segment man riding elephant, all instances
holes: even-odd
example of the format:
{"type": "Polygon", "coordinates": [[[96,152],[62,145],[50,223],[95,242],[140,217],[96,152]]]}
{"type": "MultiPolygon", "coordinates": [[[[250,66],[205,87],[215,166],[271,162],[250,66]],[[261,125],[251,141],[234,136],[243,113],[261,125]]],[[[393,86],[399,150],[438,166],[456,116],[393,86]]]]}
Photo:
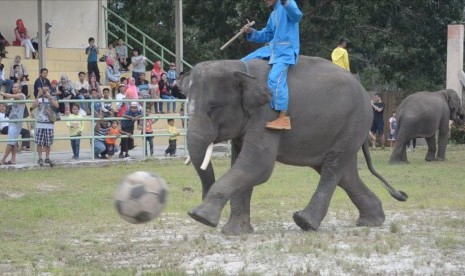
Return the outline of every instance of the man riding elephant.
{"type": "Polygon", "coordinates": [[[241,59],[245,62],[249,60],[258,58],[268,60],[268,64],[272,66],[268,76],[268,87],[272,95],[271,107],[275,110],[280,112],[277,119],[266,124],[266,128],[272,129],[285,130],[291,129],[291,125],[290,118],[287,114],[289,97],[288,92],[287,78],[289,66],[296,64],[299,53],[300,46],[299,37],[299,22],[302,18],[302,14],[294,0],[267,0],[267,5],[273,9],[266,26],[260,31],[255,30],[248,25],[244,26],[243,31],[246,35],[248,41],[259,43],[269,43],[241,59]]]}

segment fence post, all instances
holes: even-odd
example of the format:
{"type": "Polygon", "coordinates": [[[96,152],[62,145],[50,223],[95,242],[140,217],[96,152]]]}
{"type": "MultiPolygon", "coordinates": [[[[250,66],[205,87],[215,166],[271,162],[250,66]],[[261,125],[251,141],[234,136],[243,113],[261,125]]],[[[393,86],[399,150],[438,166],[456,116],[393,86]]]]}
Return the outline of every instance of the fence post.
{"type": "Polygon", "coordinates": [[[450,89],[454,89],[458,94],[459,98],[463,101],[463,85],[460,80],[459,76],[463,69],[464,47],[464,24],[452,24],[448,26],[447,56],[447,69],[446,88],[450,89]]]}

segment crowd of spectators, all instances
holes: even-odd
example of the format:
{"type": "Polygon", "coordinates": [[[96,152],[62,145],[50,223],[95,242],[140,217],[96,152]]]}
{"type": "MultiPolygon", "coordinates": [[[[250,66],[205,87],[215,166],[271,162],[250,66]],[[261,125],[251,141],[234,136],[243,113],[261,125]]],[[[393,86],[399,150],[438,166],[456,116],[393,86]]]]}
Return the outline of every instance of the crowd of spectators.
{"type": "MultiPolygon", "coordinates": [[[[136,126],[148,135],[153,134],[152,126],[157,120],[140,120],[143,105],[138,99],[168,100],[155,103],[147,102],[143,115],[171,113],[175,113],[177,105],[173,100],[186,98],[176,80],[182,78],[182,71],[178,76],[175,63],[169,64],[169,71],[164,71],[161,60],[156,60],[150,72],[146,70],[148,60],[136,47],[132,52],[132,57],[128,57],[128,48],[120,37],[115,46],[110,42],[103,56],[99,59],[99,50],[93,37],[88,39],[89,46],[84,50],[87,57],[87,72],[81,71],[75,76],[61,75],[59,80],[48,80],[48,68],[41,68],[39,77],[33,83],[33,95],[29,95],[28,87],[29,77],[28,69],[21,62],[21,56],[16,56],[7,73],[1,57],[6,55],[5,46],[9,45],[0,33],[0,87],[4,86],[5,95],[12,95],[18,88],[26,100],[33,96],[35,100],[30,109],[26,108],[31,117],[35,115],[35,140],[38,150],[40,167],[45,164],[54,165],[49,156],[54,137],[54,123],[66,115],[74,161],[79,159],[80,143],[83,127],[82,117],[93,116],[99,120],[94,126],[96,138],[93,146],[96,158],[111,158],[118,149],[115,141],[122,134],[119,158],[129,157],[129,151],[135,147],[132,137],[136,126]],[[99,61],[106,63],[104,84],[100,78],[99,61]],[[130,77],[123,77],[126,73],[130,72],[130,77]],[[65,100],[75,100],[70,103],[65,100]],[[162,109],[165,104],[166,112],[162,109]],[[145,124],[145,131],[141,128],[145,124]]],[[[17,40],[13,45],[26,47],[26,58],[29,58],[31,51],[34,59],[37,51],[33,46],[27,30],[22,20],[18,19],[14,32],[17,40]]],[[[0,105],[0,125],[7,124],[8,116],[15,99],[23,99],[23,96],[8,97],[4,95],[3,100],[11,100],[10,104],[0,105]]],[[[148,145],[146,155],[153,155],[153,136],[145,138],[148,145]]],[[[28,137],[21,132],[13,133],[16,137],[9,135],[8,139],[17,139],[21,133],[22,137],[28,137]]],[[[170,154],[174,155],[175,150],[170,147],[170,154]]],[[[170,146],[175,138],[171,135],[170,146]]],[[[29,148],[29,144],[22,149],[29,148]]]]}

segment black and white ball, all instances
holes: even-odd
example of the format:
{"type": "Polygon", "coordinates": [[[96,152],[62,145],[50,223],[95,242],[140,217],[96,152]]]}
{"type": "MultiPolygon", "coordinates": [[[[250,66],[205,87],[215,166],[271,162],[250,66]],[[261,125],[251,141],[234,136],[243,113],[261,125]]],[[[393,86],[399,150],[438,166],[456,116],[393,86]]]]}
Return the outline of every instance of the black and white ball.
{"type": "Polygon", "coordinates": [[[125,220],[131,223],[137,224],[147,222],[159,216],[161,213],[167,201],[168,191],[167,185],[163,178],[154,173],[138,171],[126,176],[118,188],[115,197],[116,208],[120,216],[125,220]]]}

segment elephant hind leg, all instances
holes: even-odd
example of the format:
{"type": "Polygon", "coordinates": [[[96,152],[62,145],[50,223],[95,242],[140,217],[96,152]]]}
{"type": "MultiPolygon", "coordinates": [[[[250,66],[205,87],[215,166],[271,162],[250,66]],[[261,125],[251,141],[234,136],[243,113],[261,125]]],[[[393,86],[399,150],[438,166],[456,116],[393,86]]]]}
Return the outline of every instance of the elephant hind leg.
{"type": "Polygon", "coordinates": [[[295,222],[299,227],[305,231],[312,230],[316,230],[320,227],[321,222],[327,213],[330,201],[337,185],[337,176],[333,168],[323,167],[321,171],[321,176],[316,190],[309,203],[305,209],[294,213],[293,218],[295,222]]]}
{"type": "Polygon", "coordinates": [[[385,216],[381,202],[377,196],[367,187],[359,177],[355,160],[354,165],[352,165],[346,170],[344,175],[338,185],[345,190],[351,200],[355,205],[359,211],[359,217],[356,224],[358,226],[379,226],[383,224],[385,220],[385,216]]]}

